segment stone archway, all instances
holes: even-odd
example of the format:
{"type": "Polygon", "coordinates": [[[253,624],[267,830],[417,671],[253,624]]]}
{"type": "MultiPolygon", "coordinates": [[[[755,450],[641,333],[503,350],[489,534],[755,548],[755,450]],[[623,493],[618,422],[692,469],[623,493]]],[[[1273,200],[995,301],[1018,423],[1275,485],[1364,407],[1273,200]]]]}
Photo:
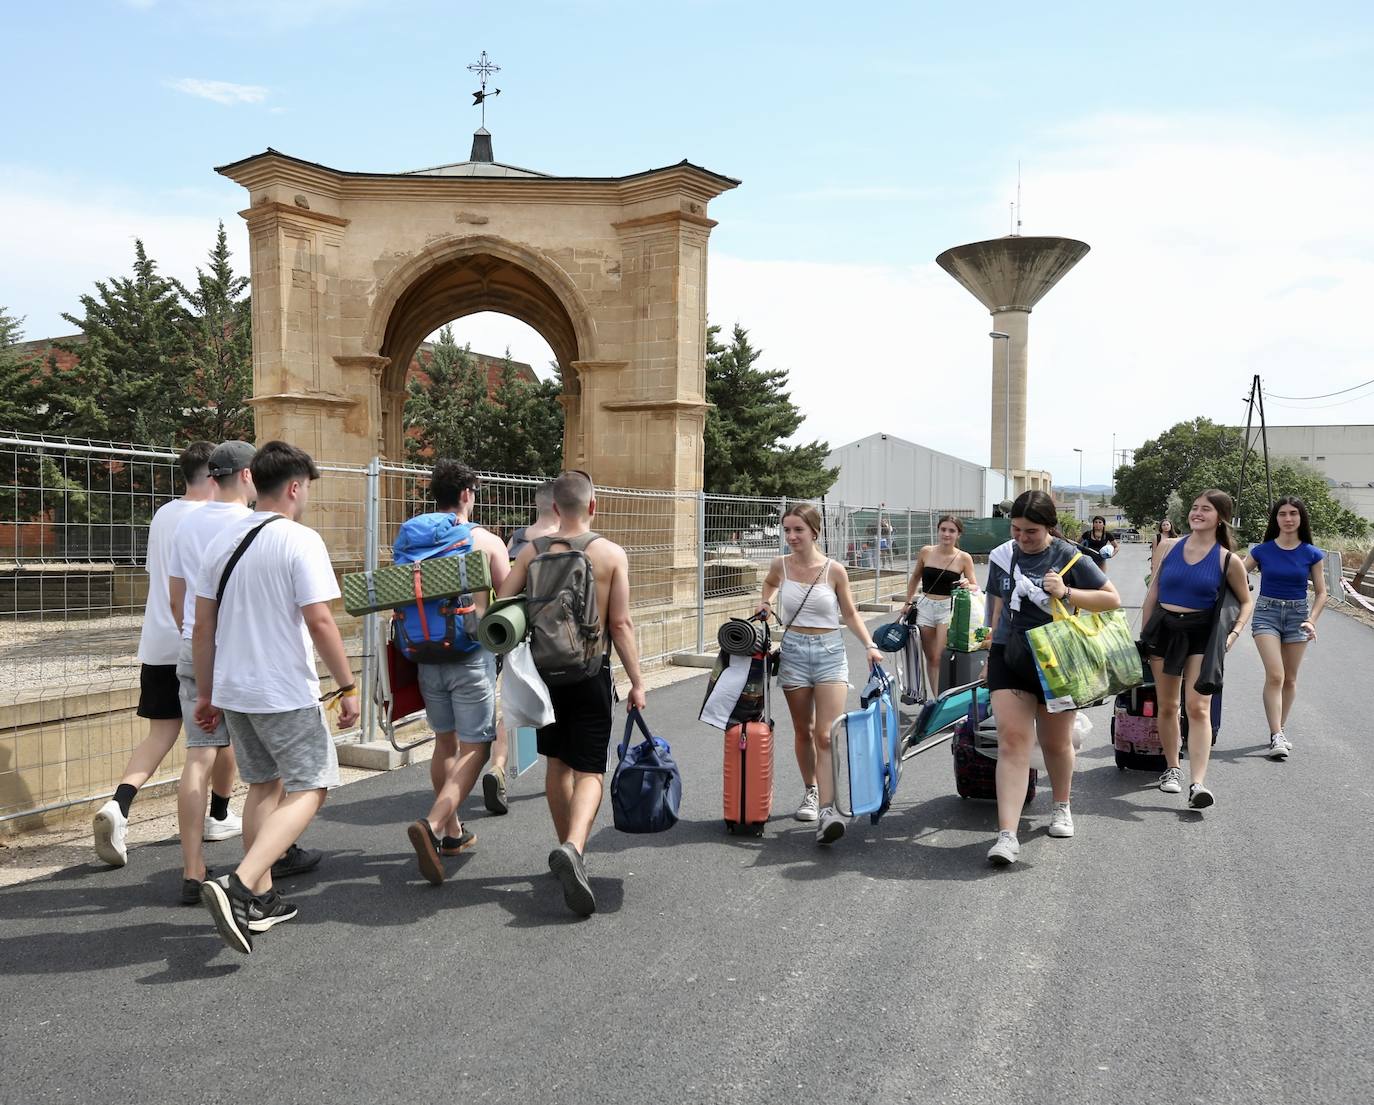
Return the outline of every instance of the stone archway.
{"type": "Polygon", "coordinates": [[[255,404],[259,436],[291,439],[323,459],[362,464],[377,454],[399,460],[399,377],[419,340],[444,321],[480,310],[499,310],[529,323],[546,337],[565,371],[565,455],[603,484],[673,490],[700,490],[705,401],[705,350],[708,201],[739,183],[686,162],[625,177],[556,178],[496,163],[475,144],[471,161],[402,174],[344,172],[270,150],[216,170],[246,187],[253,299],[255,404]]]}

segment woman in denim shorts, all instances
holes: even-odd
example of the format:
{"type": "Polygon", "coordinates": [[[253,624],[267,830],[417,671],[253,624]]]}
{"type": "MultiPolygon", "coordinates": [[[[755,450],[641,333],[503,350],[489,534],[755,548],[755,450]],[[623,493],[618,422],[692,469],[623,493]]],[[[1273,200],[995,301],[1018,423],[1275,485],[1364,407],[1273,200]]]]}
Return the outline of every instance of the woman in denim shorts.
{"type": "Polygon", "coordinates": [[[1252,634],[1265,669],[1264,707],[1270,731],[1268,759],[1284,761],[1294,750],[1285,730],[1296,693],[1298,671],[1308,644],[1316,640],[1315,623],[1326,603],[1327,591],[1322,565],[1325,553],[1313,545],[1309,514],[1305,504],[1297,496],[1283,496],[1272,506],[1263,542],[1253,547],[1245,560],[1246,571],[1261,571],[1261,583],[1252,621],[1252,634]],[[1315,598],[1309,611],[1307,587],[1310,580],[1315,598]]]}
{"type": "Polygon", "coordinates": [[[759,614],[772,614],[777,599],[777,614],[784,627],[779,676],[794,724],[795,751],[806,790],[795,816],[800,821],[818,821],[817,843],[832,844],[844,834],[845,820],[834,810],[830,728],[844,709],[849,682],[845,644],[840,628],[842,620],[866,647],[871,664],[883,660],[855,606],[844,566],[826,557],[816,543],[821,533],[821,518],[814,506],[802,505],[791,508],[782,520],[783,532],[791,554],[774,559],[764,582],[759,614]]]}
{"type": "Polygon", "coordinates": [[[916,628],[925,662],[928,687],[935,688],[939,683],[939,666],[947,644],[948,628],[952,614],[952,592],[958,588],[978,589],[972,557],[957,546],[964,529],[963,521],[952,515],[944,515],[937,524],[937,543],[922,547],[908,583],[905,602],[901,612],[903,619],[916,628]],[[916,611],[914,621],[911,616],[913,605],[916,611]]]}

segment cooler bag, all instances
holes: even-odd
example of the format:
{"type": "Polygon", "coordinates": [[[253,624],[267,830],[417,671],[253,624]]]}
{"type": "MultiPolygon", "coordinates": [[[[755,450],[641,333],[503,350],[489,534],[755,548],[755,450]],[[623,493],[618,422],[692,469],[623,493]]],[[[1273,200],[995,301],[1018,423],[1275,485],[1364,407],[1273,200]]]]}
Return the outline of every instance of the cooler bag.
{"type": "Polygon", "coordinates": [[[949,689],[978,681],[981,677],[989,654],[985,649],[972,652],[958,650],[951,647],[945,650],[939,670],[939,694],[949,689]]]}

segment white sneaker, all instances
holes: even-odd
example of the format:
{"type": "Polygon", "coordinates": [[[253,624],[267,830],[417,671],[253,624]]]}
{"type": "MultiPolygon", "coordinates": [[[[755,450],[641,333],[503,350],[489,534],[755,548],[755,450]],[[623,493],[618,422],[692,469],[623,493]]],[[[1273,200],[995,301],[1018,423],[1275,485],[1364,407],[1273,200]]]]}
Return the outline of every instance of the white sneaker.
{"type": "Polygon", "coordinates": [[[242,819],[230,809],[224,819],[215,819],[207,815],[204,822],[203,840],[209,842],[225,840],[240,836],[242,832],[242,819]]]}
{"type": "Polygon", "coordinates": [[[1056,802],[1053,806],[1050,824],[1047,831],[1049,836],[1059,838],[1070,838],[1074,836],[1074,826],[1069,802],[1056,802]]]}
{"type": "Polygon", "coordinates": [[[820,811],[819,818],[820,823],[817,832],[817,843],[823,845],[833,844],[843,836],[845,831],[845,821],[831,805],[820,811]]]}
{"type": "Polygon", "coordinates": [[[814,822],[818,820],[820,813],[819,809],[818,786],[812,785],[807,788],[804,796],[794,815],[795,820],[805,822],[814,822]]]}
{"type": "Polygon", "coordinates": [[[1158,788],[1161,792],[1173,794],[1182,793],[1182,781],[1181,768],[1167,768],[1158,779],[1158,788]]]}
{"type": "Polygon", "coordinates": [[[1194,809],[1202,809],[1213,806],[1215,800],[1211,791],[1204,784],[1191,784],[1189,791],[1189,806],[1194,809]]]}
{"type": "Polygon", "coordinates": [[[97,856],[105,863],[114,867],[121,867],[127,864],[127,853],[126,838],[128,819],[122,812],[117,802],[112,799],[102,806],[93,819],[94,845],[97,856]]]}
{"type": "Polygon", "coordinates": [[[1019,857],[1020,846],[1015,833],[1008,831],[999,831],[997,839],[989,850],[987,857],[990,862],[997,866],[1008,866],[1016,862],[1019,857]]]}
{"type": "Polygon", "coordinates": [[[1292,749],[1282,731],[1278,733],[1271,735],[1267,758],[1276,761],[1282,761],[1286,759],[1292,749]]]}

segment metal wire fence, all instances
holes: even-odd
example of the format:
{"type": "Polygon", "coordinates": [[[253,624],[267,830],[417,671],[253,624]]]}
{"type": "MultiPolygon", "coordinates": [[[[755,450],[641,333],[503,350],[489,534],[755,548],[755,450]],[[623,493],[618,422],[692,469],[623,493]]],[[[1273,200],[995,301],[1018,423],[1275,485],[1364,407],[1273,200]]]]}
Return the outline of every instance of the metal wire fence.
{"type": "MultiPolygon", "coordinates": [[[[0,437],[0,823],[105,797],[113,790],[146,727],[135,715],[138,693],[138,641],[149,589],[145,566],[149,522],[159,507],[182,494],[176,453],[163,449],[34,438],[0,437]]],[[[792,500],[598,487],[595,529],[625,547],[630,567],[631,601],[642,659],[648,665],[707,647],[725,617],[751,610],[772,559],[785,550],[780,522],[792,500]]],[[[428,496],[429,468],[373,461],[366,466],[318,462],[323,478],[312,487],[306,523],[321,533],[338,574],[388,564],[399,523],[434,506],[428,496]]],[[[826,553],[849,568],[856,598],[880,599],[899,590],[922,545],[931,542],[936,514],[819,502],[826,553]]],[[[516,529],[533,521],[540,477],[483,472],[473,519],[508,541],[516,529]]],[[[377,616],[354,619],[338,608],[336,618],[363,684],[365,711],[360,725],[339,740],[371,740],[377,732],[371,693],[379,665],[377,616]]],[[[174,779],[182,767],[179,750],[166,760],[153,782],[174,779]]]]}

